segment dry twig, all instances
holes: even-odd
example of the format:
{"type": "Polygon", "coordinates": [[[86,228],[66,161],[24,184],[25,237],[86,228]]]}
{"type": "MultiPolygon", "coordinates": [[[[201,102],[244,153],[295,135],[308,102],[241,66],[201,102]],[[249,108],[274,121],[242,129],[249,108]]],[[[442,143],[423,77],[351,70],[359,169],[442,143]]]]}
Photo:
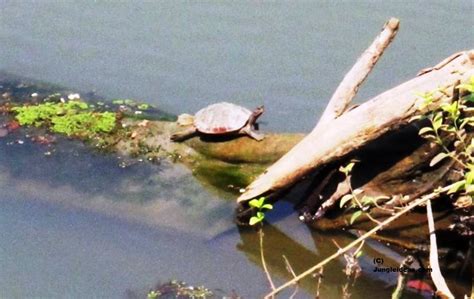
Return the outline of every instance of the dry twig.
{"type": "Polygon", "coordinates": [[[430,256],[429,254],[430,265],[432,269],[431,276],[434,283],[437,289],[437,295],[444,299],[445,298],[454,299],[453,295],[450,291],[447,285],[439,267],[438,256],[437,244],[434,223],[431,206],[431,202],[432,201],[428,200],[426,205],[427,211],[428,224],[430,237],[430,256]]]}
{"type": "Polygon", "coordinates": [[[453,187],[453,183],[440,189],[411,202],[410,204],[403,208],[394,215],[388,218],[349,244],[339,250],[319,263],[300,274],[277,288],[273,290],[264,297],[267,299],[272,298],[284,289],[292,285],[303,278],[311,274],[336,258],[340,256],[359,244],[363,241],[371,236],[392,222],[418,206],[425,203],[430,200],[437,198],[441,194],[446,192],[453,187]]]}

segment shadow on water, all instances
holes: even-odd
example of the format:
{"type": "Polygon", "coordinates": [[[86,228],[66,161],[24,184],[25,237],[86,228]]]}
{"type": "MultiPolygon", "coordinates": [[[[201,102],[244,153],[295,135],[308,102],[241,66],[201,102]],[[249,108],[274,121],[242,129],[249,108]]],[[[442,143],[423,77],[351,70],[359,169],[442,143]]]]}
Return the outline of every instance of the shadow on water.
{"type": "MultiPolygon", "coordinates": [[[[32,142],[27,129],[23,128],[0,139],[0,202],[4,216],[0,224],[5,225],[1,251],[10,257],[0,261],[5,273],[17,273],[4,279],[7,283],[13,279],[35,285],[39,295],[56,298],[62,289],[87,296],[110,296],[124,281],[126,286],[120,293],[129,297],[135,294],[146,294],[146,288],[155,285],[158,280],[176,278],[204,284],[214,290],[223,289],[223,294],[229,294],[234,288],[237,294],[252,298],[270,291],[261,268],[258,233],[251,229],[237,229],[232,221],[234,204],[206,191],[185,166],[164,161],[155,164],[98,152],[85,144],[57,136],[54,144],[43,145],[32,142]],[[109,284],[105,287],[89,277],[95,277],[99,282],[106,279],[109,284]],[[47,274],[42,277],[39,269],[47,274]]],[[[264,227],[265,258],[271,274],[279,284],[292,278],[285,265],[282,255],[288,259],[294,271],[300,273],[336,251],[337,247],[327,240],[334,240],[341,246],[353,240],[355,236],[345,233],[325,233],[312,231],[298,221],[292,205],[303,196],[307,184],[282,195],[293,203],[279,201],[267,218],[271,222],[264,227]]],[[[391,249],[380,244],[365,247],[364,255],[360,260],[363,273],[351,290],[352,298],[366,298],[368,294],[384,297],[389,297],[397,277],[395,273],[373,273],[373,257],[383,257],[386,266],[397,267],[403,258],[391,249]]],[[[342,257],[325,266],[324,276],[320,290],[322,298],[339,298],[342,294],[341,288],[347,282],[343,270],[345,263],[342,257]]],[[[17,97],[29,97],[32,90],[48,93],[59,89],[45,84],[30,90],[23,83],[15,82],[10,87],[17,97]]],[[[316,291],[316,280],[310,277],[301,281],[296,298],[310,298],[316,291]]],[[[4,287],[7,296],[14,294],[34,294],[13,282],[4,287]]],[[[293,290],[287,290],[282,296],[289,296],[293,290]]]]}
{"type": "MultiPolygon", "coordinates": [[[[175,278],[203,284],[212,289],[223,289],[228,293],[235,288],[237,294],[253,298],[270,290],[261,269],[258,234],[251,230],[237,229],[232,222],[233,204],[207,193],[187,169],[178,164],[137,162],[125,168],[119,167],[125,159],[100,153],[81,143],[58,137],[55,146],[36,144],[26,138],[27,132],[22,129],[0,140],[0,187],[2,191],[1,202],[3,211],[9,215],[2,220],[9,233],[4,236],[2,250],[13,258],[1,263],[8,273],[20,271],[20,277],[13,275],[19,281],[31,280],[31,285],[38,285],[39,294],[55,297],[61,286],[75,284],[66,290],[86,294],[111,294],[111,288],[102,288],[87,277],[93,270],[97,279],[108,279],[111,287],[120,283],[112,274],[126,282],[127,294],[142,294],[146,288],[141,285],[153,286],[156,281],[175,278]],[[41,278],[36,269],[42,269],[48,274],[41,278]],[[130,271],[142,279],[133,278],[123,272],[130,271]],[[32,254],[28,249],[18,251],[17,246],[34,249],[32,254]],[[22,259],[28,265],[14,262],[22,259]],[[21,243],[11,241],[21,237],[21,243]],[[63,268],[72,273],[65,275],[63,268]],[[73,266],[80,261],[81,267],[73,266]],[[51,257],[47,252],[55,252],[51,257]]],[[[311,232],[296,219],[292,205],[281,201],[275,211],[267,216],[271,224],[265,225],[265,255],[271,274],[280,284],[292,277],[285,267],[282,255],[286,256],[297,274],[337,250],[328,239],[333,238],[341,245],[350,241],[350,236],[333,234],[328,236],[311,232]]],[[[346,279],[342,271],[344,264],[341,259],[326,267],[321,292],[324,298],[335,298],[341,296],[341,288],[346,279]]],[[[392,275],[385,280],[386,288],[380,288],[378,284],[381,278],[370,274],[370,262],[367,269],[352,290],[353,298],[365,298],[369,289],[384,297],[389,295],[395,279],[392,275]]],[[[301,282],[297,298],[310,298],[315,291],[315,279],[309,278],[301,282]]],[[[30,294],[15,287],[8,288],[9,293],[30,294]]]]}
{"type": "MultiPolygon", "coordinates": [[[[295,273],[299,274],[336,252],[338,249],[330,240],[337,242],[340,246],[344,246],[356,238],[349,233],[327,234],[312,231],[311,236],[316,250],[312,250],[291,238],[284,232],[275,226],[267,223],[264,227],[264,253],[269,272],[278,285],[294,278],[286,266],[283,256],[285,256],[295,273]]],[[[367,298],[368,294],[382,298],[389,298],[395,287],[397,277],[397,273],[374,273],[373,257],[384,258],[384,267],[398,267],[404,258],[389,248],[382,245],[383,251],[375,246],[365,245],[363,256],[358,260],[362,269],[362,274],[350,288],[351,298],[367,298]]],[[[342,287],[347,283],[347,278],[344,273],[345,261],[341,256],[324,267],[322,282],[319,290],[321,298],[342,298],[342,287]]],[[[239,230],[241,241],[237,246],[238,250],[244,253],[252,263],[261,266],[261,261],[259,245],[259,236],[254,230],[242,229],[239,230]]],[[[310,275],[300,281],[298,285],[299,293],[317,294],[317,279],[310,275]]],[[[281,298],[287,298],[294,290],[294,286],[281,294],[281,298]]],[[[408,292],[404,298],[425,298],[422,296],[408,292]]]]}
{"type": "Polygon", "coordinates": [[[92,210],[96,209],[109,214],[126,217],[148,223],[193,231],[197,233],[212,234],[233,225],[228,215],[232,213],[231,203],[219,199],[203,190],[199,183],[194,180],[190,171],[181,165],[163,162],[158,165],[134,161],[132,165],[124,166],[129,162],[122,158],[97,152],[80,143],[58,137],[56,144],[52,147],[32,143],[20,130],[0,140],[0,167],[3,186],[9,185],[4,192],[11,191],[17,198],[22,195],[47,194],[48,200],[92,210]]]}

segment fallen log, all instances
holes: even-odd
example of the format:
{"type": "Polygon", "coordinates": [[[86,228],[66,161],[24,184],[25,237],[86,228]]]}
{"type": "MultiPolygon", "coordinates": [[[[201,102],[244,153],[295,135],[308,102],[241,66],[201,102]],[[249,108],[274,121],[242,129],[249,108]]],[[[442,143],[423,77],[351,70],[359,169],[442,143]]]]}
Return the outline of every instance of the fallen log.
{"type": "Polygon", "coordinates": [[[381,33],[377,36],[373,42],[361,56],[349,72],[345,76],[332,96],[328,104],[319,121],[318,126],[329,122],[343,114],[347,109],[350,103],[357,93],[360,86],[365,80],[370,72],[377,62],[385,50],[394,38],[397,32],[399,25],[399,20],[395,18],[391,18],[384,26],[381,33]]]}
{"type": "MultiPolygon", "coordinates": [[[[458,79],[463,82],[474,75],[474,50],[469,50],[461,53],[451,61],[446,63],[438,69],[434,69],[396,87],[379,95],[358,107],[348,112],[331,122],[317,127],[299,143],[248,186],[245,192],[236,200],[240,203],[264,194],[269,194],[275,191],[284,189],[290,186],[318,167],[341,158],[386,133],[409,123],[414,114],[420,113],[419,108],[424,101],[415,94],[431,92],[441,87],[446,93],[439,92],[435,96],[439,103],[449,101],[451,96],[448,92],[458,79]]],[[[434,109],[437,107],[427,107],[427,109],[434,109]]]]}
{"type": "MultiPolygon", "coordinates": [[[[90,139],[79,136],[70,136],[70,138],[83,140],[94,148],[117,154],[123,157],[128,165],[145,160],[156,162],[167,161],[181,163],[190,168],[197,179],[206,187],[227,197],[235,196],[241,188],[246,186],[270,164],[277,160],[303,138],[305,134],[266,133],[267,138],[259,142],[245,136],[237,137],[225,137],[208,139],[204,136],[190,139],[182,143],[170,142],[170,135],[182,129],[174,120],[173,116],[158,110],[152,112],[146,111],[141,114],[119,112],[120,118],[115,129],[111,132],[90,139]]],[[[69,94],[77,94],[75,91],[45,83],[0,72],[0,138],[6,138],[21,126],[15,119],[15,114],[11,107],[19,107],[44,103],[45,98],[67,98],[69,94]]],[[[30,128],[28,133],[33,141],[51,143],[55,138],[48,129],[50,125],[46,122],[42,128],[35,129],[30,128]]],[[[82,100],[92,105],[98,106],[107,111],[116,112],[120,105],[86,93],[82,100]]]]}

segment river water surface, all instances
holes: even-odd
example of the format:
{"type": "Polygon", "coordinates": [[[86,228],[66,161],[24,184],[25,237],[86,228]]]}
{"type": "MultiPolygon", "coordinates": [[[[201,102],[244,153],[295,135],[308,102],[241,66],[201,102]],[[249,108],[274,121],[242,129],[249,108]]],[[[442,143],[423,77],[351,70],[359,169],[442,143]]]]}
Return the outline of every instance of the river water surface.
{"type": "MultiPolygon", "coordinates": [[[[433,65],[455,52],[473,47],[473,1],[396,1],[194,2],[168,1],[138,3],[29,1],[0,1],[0,70],[89,92],[93,91],[107,98],[133,98],[151,103],[170,113],[194,112],[210,103],[225,100],[251,107],[266,104],[261,129],[270,131],[309,132],[337,84],[390,16],[401,19],[400,31],[358,96],[359,100],[369,98],[410,78],[422,68],[433,65]]],[[[157,283],[177,279],[229,293],[234,290],[245,298],[259,298],[270,289],[260,266],[257,234],[251,231],[238,231],[232,220],[234,203],[228,197],[204,188],[185,167],[174,164],[153,165],[141,163],[122,169],[122,158],[94,153],[82,145],[63,139],[52,155],[45,155],[49,148],[29,142],[21,131],[0,139],[0,298],[123,298],[142,295],[157,283]]],[[[337,250],[328,239],[336,238],[341,245],[352,237],[316,234],[298,222],[291,206],[281,202],[269,216],[265,239],[270,270],[278,284],[290,278],[281,255],[286,256],[298,273],[337,250]]],[[[390,295],[396,275],[372,275],[368,256],[362,263],[364,274],[352,290],[352,298],[385,297],[390,295]]],[[[344,264],[341,259],[327,268],[321,291],[325,298],[339,298],[345,278],[341,270],[344,264]]],[[[309,279],[301,284],[296,298],[313,298],[316,281],[309,279]]],[[[384,253],[389,264],[398,265],[400,258],[394,252],[384,253]]]]}

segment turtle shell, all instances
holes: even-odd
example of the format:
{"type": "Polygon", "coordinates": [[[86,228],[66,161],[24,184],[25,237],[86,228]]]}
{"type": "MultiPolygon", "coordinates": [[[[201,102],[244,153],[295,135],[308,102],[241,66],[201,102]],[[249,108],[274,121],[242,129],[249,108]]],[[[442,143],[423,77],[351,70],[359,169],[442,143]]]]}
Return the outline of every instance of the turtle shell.
{"type": "Polygon", "coordinates": [[[196,113],[194,121],[194,124],[198,131],[209,134],[223,134],[240,130],[247,122],[252,113],[251,111],[243,107],[233,104],[225,102],[222,102],[205,107],[196,113]]]}

